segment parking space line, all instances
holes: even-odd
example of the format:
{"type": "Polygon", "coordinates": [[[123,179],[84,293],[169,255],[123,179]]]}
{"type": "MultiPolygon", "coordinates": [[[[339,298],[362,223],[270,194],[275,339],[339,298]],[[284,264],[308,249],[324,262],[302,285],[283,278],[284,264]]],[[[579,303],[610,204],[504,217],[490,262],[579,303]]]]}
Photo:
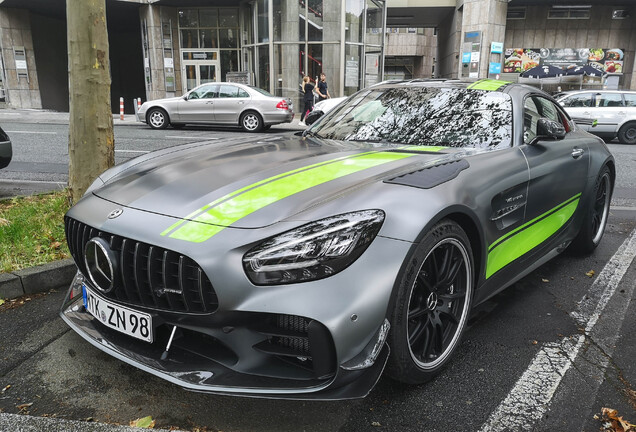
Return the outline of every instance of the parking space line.
{"type": "Polygon", "coordinates": [[[481,427],[480,432],[494,432],[514,430],[533,430],[535,423],[542,419],[549,409],[549,405],[561,381],[579,353],[583,345],[620,283],[636,255],[636,230],[633,230],[616,252],[607,262],[603,269],[571,315],[585,330],[584,334],[572,338],[564,337],[561,341],[544,344],[529,366],[506,397],[492,413],[485,424],[481,427]]]}

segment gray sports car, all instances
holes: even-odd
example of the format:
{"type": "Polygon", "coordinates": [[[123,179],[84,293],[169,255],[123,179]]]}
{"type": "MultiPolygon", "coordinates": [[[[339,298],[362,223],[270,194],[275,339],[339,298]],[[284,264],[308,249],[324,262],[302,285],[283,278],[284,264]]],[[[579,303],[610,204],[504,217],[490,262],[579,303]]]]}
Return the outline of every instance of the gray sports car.
{"type": "Polygon", "coordinates": [[[569,247],[574,253],[592,253],[604,234],[615,177],[615,162],[602,140],[578,129],[554,99],[533,87],[485,80],[472,83],[449,81],[382,83],[356,93],[301,136],[277,136],[278,140],[190,144],[159,151],[119,165],[101,175],[65,217],[68,245],[79,269],[60,312],[64,320],[88,342],[123,361],[186,388],[205,392],[283,398],[340,399],[366,396],[385,368],[391,377],[407,383],[424,383],[448,364],[465,329],[470,310],[569,247]]]}
{"type": "Polygon", "coordinates": [[[221,82],[200,85],[183,96],[149,101],[143,103],[138,113],[138,118],[154,129],[163,129],[170,125],[174,128],[181,128],[187,124],[202,124],[239,126],[249,132],[257,132],[272,125],[291,122],[294,116],[292,101],[288,98],[276,97],[259,88],[242,84],[221,82]]]}

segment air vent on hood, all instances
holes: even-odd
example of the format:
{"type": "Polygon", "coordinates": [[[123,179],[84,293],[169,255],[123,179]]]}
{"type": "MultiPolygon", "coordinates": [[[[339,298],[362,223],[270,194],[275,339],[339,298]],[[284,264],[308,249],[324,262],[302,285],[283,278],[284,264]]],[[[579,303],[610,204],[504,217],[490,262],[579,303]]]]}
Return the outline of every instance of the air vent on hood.
{"type": "Polygon", "coordinates": [[[384,183],[397,184],[425,189],[430,189],[457,177],[459,173],[470,166],[466,159],[463,159],[437,165],[410,173],[386,181],[384,183]]]}

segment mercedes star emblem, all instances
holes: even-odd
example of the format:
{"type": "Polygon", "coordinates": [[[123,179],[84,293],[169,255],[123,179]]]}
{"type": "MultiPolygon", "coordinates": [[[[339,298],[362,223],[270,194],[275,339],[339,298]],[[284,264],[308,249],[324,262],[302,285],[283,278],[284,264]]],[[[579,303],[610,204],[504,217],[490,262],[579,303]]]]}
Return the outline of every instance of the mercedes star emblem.
{"type": "Polygon", "coordinates": [[[85,254],[84,258],[89,278],[95,287],[104,293],[109,293],[115,288],[115,280],[117,273],[117,256],[110,248],[109,244],[104,238],[94,237],[87,242],[84,252],[85,254]]]}
{"type": "Polygon", "coordinates": [[[108,216],[108,219],[112,219],[116,218],[122,214],[123,213],[123,209],[119,208],[110,212],[108,216]]]}

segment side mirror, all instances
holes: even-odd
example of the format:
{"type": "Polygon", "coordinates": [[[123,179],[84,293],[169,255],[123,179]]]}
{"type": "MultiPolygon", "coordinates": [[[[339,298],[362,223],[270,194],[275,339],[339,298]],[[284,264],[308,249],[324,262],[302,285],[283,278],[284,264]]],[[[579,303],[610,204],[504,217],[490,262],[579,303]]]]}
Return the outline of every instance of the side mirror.
{"type": "Polygon", "coordinates": [[[565,138],[566,132],[564,127],[562,124],[547,118],[540,118],[537,123],[537,135],[535,139],[545,139],[560,140],[565,138]]]}

